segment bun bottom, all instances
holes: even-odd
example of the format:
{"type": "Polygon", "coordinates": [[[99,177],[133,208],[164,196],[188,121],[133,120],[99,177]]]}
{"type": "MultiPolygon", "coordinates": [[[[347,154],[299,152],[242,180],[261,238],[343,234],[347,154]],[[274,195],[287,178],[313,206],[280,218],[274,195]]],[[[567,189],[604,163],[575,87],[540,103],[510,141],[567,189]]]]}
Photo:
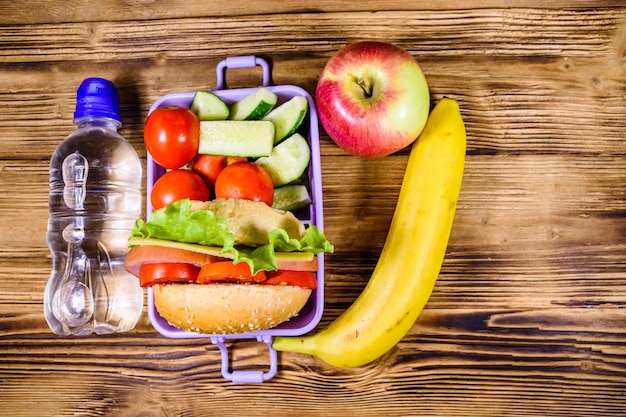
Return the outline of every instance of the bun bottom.
{"type": "Polygon", "coordinates": [[[186,331],[209,334],[231,334],[251,332],[271,328],[296,316],[306,303],[312,291],[303,287],[281,285],[233,284],[154,284],[153,289],[155,305],[160,315],[172,325],[186,331]]]}

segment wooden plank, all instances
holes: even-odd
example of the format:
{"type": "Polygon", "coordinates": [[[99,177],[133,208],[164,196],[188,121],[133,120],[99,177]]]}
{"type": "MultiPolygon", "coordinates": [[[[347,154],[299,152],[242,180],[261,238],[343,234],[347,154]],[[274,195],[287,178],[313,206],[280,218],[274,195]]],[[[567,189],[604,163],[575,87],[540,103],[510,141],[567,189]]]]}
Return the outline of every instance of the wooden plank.
{"type": "MultiPolygon", "coordinates": [[[[176,18],[228,17],[256,15],[349,12],[375,12],[399,10],[410,11],[468,9],[467,3],[462,1],[443,2],[435,0],[429,0],[417,2],[408,2],[404,0],[378,0],[374,2],[357,2],[332,0],[302,1],[295,3],[290,0],[277,0],[251,5],[248,1],[236,0],[226,3],[214,0],[203,1],[199,0],[176,0],[165,2],[149,3],[139,2],[117,3],[111,4],[99,1],[67,1],[52,0],[44,2],[45,8],[19,2],[3,2],[0,6],[0,25],[77,22],[145,20],[154,20],[176,18]]],[[[622,7],[623,3],[619,0],[600,1],[596,0],[574,0],[570,1],[556,0],[532,0],[528,1],[518,0],[487,0],[480,2],[479,8],[507,9],[511,8],[572,9],[581,8],[622,7]]]]}

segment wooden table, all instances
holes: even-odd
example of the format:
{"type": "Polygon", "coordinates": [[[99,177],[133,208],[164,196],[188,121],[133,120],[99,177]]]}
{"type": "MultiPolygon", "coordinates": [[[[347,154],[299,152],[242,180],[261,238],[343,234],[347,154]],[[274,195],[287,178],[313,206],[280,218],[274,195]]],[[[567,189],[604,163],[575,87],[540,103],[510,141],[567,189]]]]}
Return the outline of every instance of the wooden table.
{"type": "MultiPolygon", "coordinates": [[[[334,1],[227,1],[158,2],[62,1],[0,3],[0,327],[0,414],[14,416],[573,416],[623,416],[626,412],[626,10],[622,1],[492,0],[486,2],[334,1]],[[359,369],[336,369],[310,356],[282,353],[277,377],[261,385],[234,385],[221,377],[218,350],[205,339],[173,340],[158,335],[145,314],[132,332],[115,336],[57,337],[50,332],[42,314],[42,299],[51,264],[45,240],[49,158],[58,143],[71,131],[76,86],[89,75],[113,79],[120,90],[124,125],[121,132],[132,143],[146,166],[141,127],[152,102],[166,93],[215,87],[215,65],[227,56],[256,54],[272,60],[274,84],[296,84],[313,93],[323,65],[343,44],[370,39],[390,41],[410,51],[424,67],[434,103],[445,95],[458,100],[467,126],[468,144],[465,176],[451,239],[439,280],[425,310],[406,338],[380,360],[359,369]]],[[[320,329],[346,309],[368,281],[385,239],[409,152],[405,150],[383,159],[367,160],[345,155],[322,131],[321,144],[326,235],[336,245],[336,253],[326,258],[326,306],[320,329]]],[[[261,343],[241,342],[232,353],[236,367],[267,362],[267,350],[261,343]]],[[[227,81],[231,87],[258,86],[258,73],[234,72],[227,81]]]]}

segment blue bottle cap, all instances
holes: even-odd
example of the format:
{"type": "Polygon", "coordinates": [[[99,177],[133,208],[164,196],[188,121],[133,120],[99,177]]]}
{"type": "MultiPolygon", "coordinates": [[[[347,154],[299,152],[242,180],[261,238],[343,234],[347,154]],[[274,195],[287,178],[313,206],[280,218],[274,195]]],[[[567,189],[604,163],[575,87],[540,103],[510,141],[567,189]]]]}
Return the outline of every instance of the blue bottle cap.
{"type": "Polygon", "coordinates": [[[111,81],[101,78],[87,78],[81,84],[77,90],[74,118],[76,119],[84,117],[104,117],[116,120],[121,121],[117,88],[111,81]]]}

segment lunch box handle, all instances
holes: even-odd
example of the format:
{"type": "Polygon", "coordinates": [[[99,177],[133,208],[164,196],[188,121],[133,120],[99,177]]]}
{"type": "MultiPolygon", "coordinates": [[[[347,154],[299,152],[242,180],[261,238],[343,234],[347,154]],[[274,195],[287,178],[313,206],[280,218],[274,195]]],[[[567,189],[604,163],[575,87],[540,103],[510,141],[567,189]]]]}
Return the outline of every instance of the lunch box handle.
{"type": "Polygon", "coordinates": [[[230,372],[230,363],[228,349],[225,345],[225,338],[222,336],[211,336],[211,342],[218,347],[221,355],[221,369],[222,375],[225,379],[234,383],[243,384],[262,383],[274,377],[277,371],[277,352],[272,346],[272,336],[258,336],[257,340],[264,343],[268,346],[270,357],[270,368],[268,372],[260,371],[248,371],[238,370],[230,372]]]}
{"type": "Polygon", "coordinates": [[[269,64],[265,59],[251,55],[243,56],[229,57],[219,62],[216,68],[216,88],[220,90],[225,88],[225,69],[244,68],[251,68],[258,65],[262,67],[263,81],[263,87],[268,86],[270,83],[271,76],[269,64]]]}

